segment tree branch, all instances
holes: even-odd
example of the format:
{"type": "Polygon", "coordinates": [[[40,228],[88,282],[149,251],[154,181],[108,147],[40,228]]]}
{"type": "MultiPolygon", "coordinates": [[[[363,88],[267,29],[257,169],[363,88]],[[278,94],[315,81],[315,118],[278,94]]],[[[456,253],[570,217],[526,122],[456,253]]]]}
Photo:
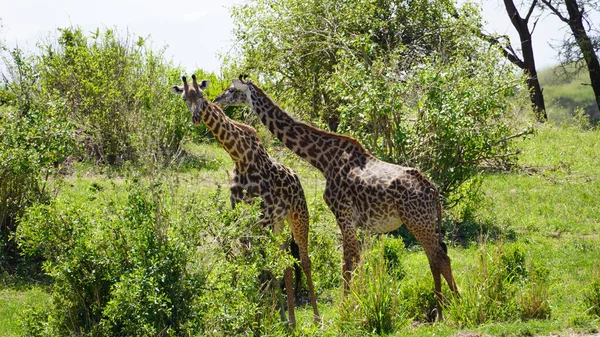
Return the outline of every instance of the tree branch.
{"type": "Polygon", "coordinates": [[[510,45],[510,43],[508,48],[504,46],[502,42],[498,39],[482,32],[476,33],[484,40],[494,45],[499,46],[504,56],[512,63],[518,66],[519,68],[524,69],[525,65],[523,61],[518,57],[510,45]]]}
{"type": "Polygon", "coordinates": [[[539,20],[539,18],[537,18],[533,24],[533,26],[531,30],[531,33],[529,34],[533,35],[534,32],[536,27],[539,20]]]}
{"type": "Polygon", "coordinates": [[[566,23],[570,22],[569,21],[569,20],[562,15],[558,9],[551,4],[551,0],[540,0],[562,21],[566,23]]]}
{"type": "MultiPolygon", "coordinates": [[[[537,3],[537,0],[533,0],[533,1],[529,10],[524,20],[526,24],[528,22],[537,3]]],[[[536,21],[537,23],[537,20],[536,21]]]]}

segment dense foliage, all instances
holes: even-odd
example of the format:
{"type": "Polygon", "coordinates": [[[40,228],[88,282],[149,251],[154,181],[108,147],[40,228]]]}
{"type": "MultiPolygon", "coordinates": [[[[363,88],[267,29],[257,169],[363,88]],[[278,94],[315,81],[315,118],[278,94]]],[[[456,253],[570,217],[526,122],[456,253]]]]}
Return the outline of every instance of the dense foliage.
{"type": "Polygon", "coordinates": [[[497,51],[478,39],[480,19],[476,8],[466,4],[460,8],[447,1],[338,1],[258,0],[235,7],[233,14],[237,27],[238,50],[230,56],[231,64],[255,73],[267,91],[289,111],[320,125],[324,122],[332,130],[355,136],[371,151],[384,160],[420,168],[438,184],[446,197],[459,190],[460,186],[478,173],[482,166],[499,163],[504,166],[514,163],[516,153],[509,139],[519,132],[510,122],[515,110],[520,110],[526,93],[521,86],[522,81],[514,75],[514,69],[497,51]]]}
{"type": "Polygon", "coordinates": [[[46,188],[49,178],[58,178],[52,174],[78,160],[84,160],[106,164],[121,164],[127,161],[144,164],[145,169],[173,164],[181,155],[181,145],[186,135],[191,134],[197,139],[207,134],[205,129],[192,130],[187,109],[165,89],[178,82],[181,71],[163,59],[162,51],[153,50],[144,39],[128,34],[121,36],[112,28],[85,35],[81,28],[71,27],[58,30],[58,36],[39,43],[37,52],[29,55],[18,48],[10,50],[2,46],[2,82],[0,88],[0,104],[2,108],[0,119],[0,261],[15,260],[18,256],[14,242],[9,239],[18,225],[18,218],[30,203],[44,201],[51,188],[46,188]]]}
{"type": "Polygon", "coordinates": [[[85,189],[43,205],[29,208],[21,223],[19,234],[22,247],[27,254],[41,254],[47,259],[43,267],[53,280],[53,305],[30,314],[26,326],[32,335],[147,336],[163,335],[170,336],[195,334],[201,331],[220,332],[224,335],[249,333],[283,328],[277,309],[277,295],[281,293],[278,285],[269,287],[270,291],[263,290],[265,279],[258,276],[267,271],[280,280],[284,269],[292,263],[287,252],[281,250],[282,238],[260,228],[257,224],[259,205],[241,205],[233,212],[224,198],[217,190],[209,200],[198,194],[187,195],[183,200],[162,175],[159,180],[144,183],[135,179],[122,186],[110,186],[94,183],[85,189]],[[252,238],[251,250],[241,244],[252,238]]]}
{"type": "Polygon", "coordinates": [[[52,191],[51,177],[58,171],[66,158],[74,153],[76,147],[74,126],[60,114],[64,106],[58,104],[46,104],[39,99],[39,83],[33,58],[26,56],[19,48],[11,51],[2,49],[2,57],[6,70],[0,90],[0,267],[5,268],[15,263],[19,258],[16,245],[12,238],[20,216],[25,208],[33,203],[46,201],[52,191]]]}
{"type": "Polygon", "coordinates": [[[80,28],[59,29],[60,34],[55,43],[51,42],[42,45],[38,68],[44,99],[64,104],[63,113],[77,126],[87,155],[112,164],[120,161],[134,159],[144,156],[154,157],[159,163],[168,162],[177,152],[189,125],[185,111],[169,96],[165,89],[168,85],[176,80],[181,72],[165,61],[161,53],[147,47],[145,39],[131,35],[119,36],[116,31],[109,29],[86,36],[80,28]]]}
{"type": "Polygon", "coordinates": [[[52,111],[41,112],[36,110],[21,112],[9,107],[0,107],[0,267],[4,268],[14,264],[19,258],[17,248],[12,236],[17,226],[18,218],[29,205],[47,200],[50,196],[53,183],[50,179],[66,157],[72,153],[75,147],[74,138],[74,131],[72,125],[59,118],[46,118],[56,113],[52,111]]]}
{"type": "MultiPolygon", "coordinates": [[[[149,49],[145,40],[110,30],[85,35],[79,28],[61,29],[55,41],[41,43],[37,55],[24,55],[19,49],[3,51],[3,72],[0,100],[0,243],[5,246],[0,256],[0,335],[5,321],[20,322],[20,334],[42,336],[325,335],[413,334],[450,335],[465,327],[493,335],[532,335],[572,328],[597,331],[600,302],[598,275],[597,219],[598,163],[597,132],[568,129],[543,130],[531,141],[539,144],[528,149],[527,174],[492,174],[473,179],[484,166],[513,164],[516,151],[511,139],[522,116],[514,110],[528,102],[510,68],[494,49],[488,49],[470,34],[480,21],[471,7],[457,8],[449,1],[325,1],[259,0],[235,8],[241,59],[231,57],[232,65],[255,71],[256,80],[287,109],[304,119],[356,137],[377,156],[389,161],[416,166],[426,171],[449,197],[467,195],[451,213],[464,220],[454,234],[465,247],[448,244],[461,297],[455,299],[444,285],[444,323],[422,324],[435,318],[436,299],[426,257],[418,245],[405,248],[401,237],[360,235],[364,250],[349,291],[342,296],[340,237],[334,218],[322,199],[323,177],[277,147],[269,147],[272,154],[300,172],[311,214],[309,250],[317,296],[324,324],[314,324],[302,290],[298,298],[297,331],[291,332],[280,316],[281,289],[266,274],[280,280],[283,269],[295,263],[282,249],[290,231],[279,237],[257,226],[258,205],[240,205],[232,211],[220,186],[228,180],[222,169],[232,164],[218,146],[186,144],[186,160],[178,161],[186,135],[197,141],[209,135],[205,126],[191,129],[185,105],[166,91],[169,86],[180,83],[180,71],[164,60],[161,53],[149,49]],[[25,257],[40,259],[51,281],[36,294],[46,302],[18,315],[6,314],[5,262],[18,257],[17,241],[25,257]],[[97,163],[121,164],[129,160],[131,165],[98,169],[97,163]],[[470,191],[488,183],[485,196],[470,191]],[[69,173],[65,181],[55,172],[69,173]]],[[[215,75],[197,71],[197,76],[212,80],[209,99],[228,84],[215,75]]],[[[24,305],[19,291],[14,302],[24,305]]]]}

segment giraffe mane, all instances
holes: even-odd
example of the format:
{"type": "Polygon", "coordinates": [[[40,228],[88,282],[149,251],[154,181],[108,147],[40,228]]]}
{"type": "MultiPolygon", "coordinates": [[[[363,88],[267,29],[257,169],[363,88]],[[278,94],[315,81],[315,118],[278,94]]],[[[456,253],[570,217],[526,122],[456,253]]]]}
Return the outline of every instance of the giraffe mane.
{"type": "MultiPolygon", "coordinates": [[[[368,154],[370,153],[358,140],[350,136],[340,134],[332,132],[327,131],[317,127],[311,125],[305,122],[297,120],[297,119],[290,115],[291,118],[299,125],[308,129],[310,129],[315,132],[322,135],[334,137],[343,139],[348,141],[352,143],[357,146],[359,150],[363,151],[368,154]]],[[[262,89],[252,82],[247,83],[253,85],[253,87],[260,93],[266,97],[271,98],[267,95],[266,95],[262,89]]],[[[274,102],[272,103],[280,110],[286,112],[279,105],[274,102]]]]}

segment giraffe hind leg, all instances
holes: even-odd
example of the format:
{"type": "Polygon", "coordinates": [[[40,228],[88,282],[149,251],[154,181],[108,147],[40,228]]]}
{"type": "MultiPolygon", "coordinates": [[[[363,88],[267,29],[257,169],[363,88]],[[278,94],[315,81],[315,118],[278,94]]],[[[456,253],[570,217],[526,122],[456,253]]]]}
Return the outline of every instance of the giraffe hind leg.
{"type": "Polygon", "coordinates": [[[410,219],[404,222],[409,230],[422,245],[428,258],[435,287],[434,291],[438,300],[436,305],[437,311],[437,316],[439,320],[443,319],[442,311],[442,307],[444,300],[441,288],[441,280],[442,274],[448,283],[451,290],[456,291],[456,286],[452,277],[450,262],[447,252],[447,246],[439,238],[435,230],[436,226],[435,218],[432,218],[431,221],[423,222],[410,221],[410,219]]]}
{"type": "Polygon", "coordinates": [[[295,327],[296,323],[295,317],[294,298],[294,292],[292,284],[292,268],[287,268],[284,272],[284,281],[286,286],[287,300],[288,313],[289,317],[289,321],[290,326],[295,327]]]}
{"type": "Polygon", "coordinates": [[[450,289],[454,294],[458,296],[458,290],[452,272],[450,259],[447,253],[446,245],[444,243],[442,247],[444,249],[444,253],[440,259],[440,271],[447,283],[450,289]]]}
{"type": "MultiPolygon", "coordinates": [[[[294,239],[297,244],[300,261],[306,278],[310,299],[313,310],[313,316],[316,323],[321,321],[317,306],[311,271],[312,267],[311,261],[308,252],[308,234],[309,230],[308,226],[308,212],[307,208],[300,208],[300,210],[292,212],[289,222],[294,239]]],[[[298,274],[296,285],[298,286],[298,274]]]]}

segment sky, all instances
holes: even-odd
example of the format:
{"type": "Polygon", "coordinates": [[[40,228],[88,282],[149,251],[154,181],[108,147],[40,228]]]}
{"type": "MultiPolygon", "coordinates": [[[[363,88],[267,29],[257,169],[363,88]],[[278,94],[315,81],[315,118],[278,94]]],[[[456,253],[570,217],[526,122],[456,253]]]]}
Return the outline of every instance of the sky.
{"type": "MultiPolygon", "coordinates": [[[[116,28],[120,31],[127,31],[137,36],[149,37],[156,49],[167,46],[165,56],[188,71],[192,71],[198,68],[209,71],[219,73],[221,62],[218,54],[228,54],[234,43],[232,30],[234,26],[228,10],[232,5],[242,3],[248,0],[196,0],[170,3],[166,1],[148,0],[18,0],[0,0],[0,39],[10,47],[17,45],[24,50],[35,51],[36,42],[56,35],[56,28],[80,25],[85,31],[94,31],[98,28],[116,28]]],[[[541,69],[557,64],[556,52],[550,47],[549,43],[557,44],[568,31],[556,17],[549,15],[540,19],[533,35],[533,45],[537,68],[541,69]]],[[[507,15],[501,0],[473,0],[482,6],[482,15],[486,22],[485,29],[488,33],[494,32],[509,36],[514,47],[519,46],[518,36],[507,15]]],[[[593,22],[600,23],[600,13],[595,13],[593,22]]],[[[527,9],[523,8],[520,13],[524,16],[527,9]]]]}

